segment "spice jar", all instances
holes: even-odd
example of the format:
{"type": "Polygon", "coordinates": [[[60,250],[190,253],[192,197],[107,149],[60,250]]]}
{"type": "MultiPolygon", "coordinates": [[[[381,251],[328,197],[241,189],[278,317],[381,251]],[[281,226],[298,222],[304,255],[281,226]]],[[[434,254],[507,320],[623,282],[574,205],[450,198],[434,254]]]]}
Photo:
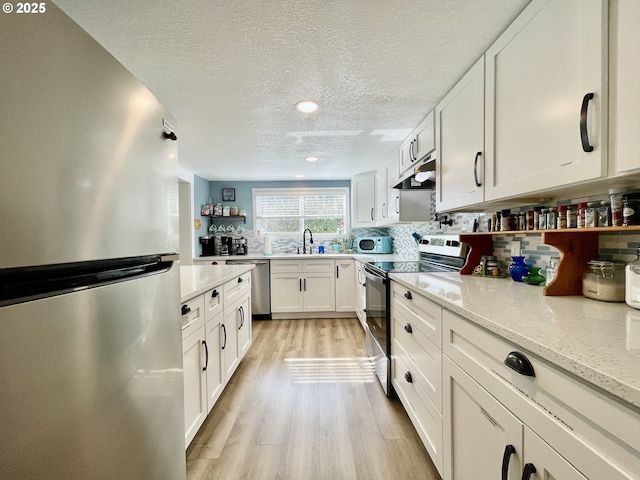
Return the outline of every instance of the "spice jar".
{"type": "Polygon", "coordinates": [[[582,281],[583,289],[583,296],[597,300],[612,302],[625,302],[625,262],[597,260],[592,260],[588,262],[589,270],[584,273],[582,281]]]}
{"type": "Polygon", "coordinates": [[[623,195],[623,226],[640,225],[640,193],[631,193],[623,195]]]}
{"type": "Polygon", "coordinates": [[[540,211],[539,217],[538,228],[539,230],[543,230],[547,229],[547,215],[549,211],[548,209],[544,208],[540,211]]]}
{"type": "Polygon", "coordinates": [[[572,205],[568,205],[570,206],[567,206],[566,216],[567,228],[577,228],[577,219],[578,213],[576,207],[572,205]]]}
{"type": "Polygon", "coordinates": [[[512,217],[509,209],[501,210],[500,231],[511,231],[512,229],[512,217]]]}
{"type": "Polygon", "coordinates": [[[618,193],[610,193],[611,217],[611,226],[617,227],[622,226],[623,222],[622,199],[622,195],[618,193]]]}
{"type": "Polygon", "coordinates": [[[578,228],[584,228],[585,226],[585,216],[587,207],[587,203],[579,203],[578,206],[577,227],[578,228]]]}
{"type": "Polygon", "coordinates": [[[559,206],[558,208],[556,229],[566,229],[567,227],[567,206],[559,206]]]}
{"type": "Polygon", "coordinates": [[[600,206],[600,202],[588,202],[587,207],[585,210],[585,222],[584,226],[588,228],[591,227],[598,227],[598,207],[600,206]]]}

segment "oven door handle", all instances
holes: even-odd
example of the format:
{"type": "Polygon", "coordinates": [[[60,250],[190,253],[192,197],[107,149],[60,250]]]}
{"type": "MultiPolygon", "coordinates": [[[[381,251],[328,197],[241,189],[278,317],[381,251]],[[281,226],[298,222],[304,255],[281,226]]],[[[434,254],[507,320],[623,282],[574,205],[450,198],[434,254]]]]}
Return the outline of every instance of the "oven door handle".
{"type": "Polygon", "coordinates": [[[363,270],[366,278],[372,281],[386,285],[387,282],[385,277],[384,277],[370,269],[365,266],[363,270]]]}

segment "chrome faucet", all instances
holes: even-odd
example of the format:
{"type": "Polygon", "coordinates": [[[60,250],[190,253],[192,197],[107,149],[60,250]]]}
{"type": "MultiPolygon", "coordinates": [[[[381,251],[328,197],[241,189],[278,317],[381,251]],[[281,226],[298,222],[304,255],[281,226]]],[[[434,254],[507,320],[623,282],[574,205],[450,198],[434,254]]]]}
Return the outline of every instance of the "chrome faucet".
{"type": "MultiPolygon", "coordinates": [[[[306,233],[308,230],[310,237],[310,244],[313,244],[313,238],[311,230],[308,228],[303,231],[303,254],[307,253],[306,250],[306,233]]],[[[310,248],[310,254],[311,252],[311,246],[310,248]]]]}

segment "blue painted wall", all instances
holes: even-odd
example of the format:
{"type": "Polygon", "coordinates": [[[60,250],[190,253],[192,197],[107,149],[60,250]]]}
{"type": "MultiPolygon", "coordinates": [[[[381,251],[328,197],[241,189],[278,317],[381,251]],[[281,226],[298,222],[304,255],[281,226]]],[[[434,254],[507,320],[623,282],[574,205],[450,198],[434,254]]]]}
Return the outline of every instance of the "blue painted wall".
{"type": "Polygon", "coordinates": [[[252,181],[229,182],[213,181],[209,182],[209,191],[208,195],[211,196],[213,203],[221,202],[223,205],[236,206],[247,211],[247,222],[245,226],[246,230],[252,231],[253,227],[252,222],[253,215],[252,194],[252,188],[306,188],[329,187],[345,187],[350,188],[350,180],[339,180],[337,181],[252,181]],[[222,202],[222,188],[234,188],[236,198],[235,202],[222,202]]]}

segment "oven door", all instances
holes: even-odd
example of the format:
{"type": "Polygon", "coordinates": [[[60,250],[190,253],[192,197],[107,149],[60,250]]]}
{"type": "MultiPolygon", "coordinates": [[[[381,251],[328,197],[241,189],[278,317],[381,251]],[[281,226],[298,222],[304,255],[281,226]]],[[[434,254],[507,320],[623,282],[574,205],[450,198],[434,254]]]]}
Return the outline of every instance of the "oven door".
{"type": "Polygon", "coordinates": [[[388,309],[389,305],[389,283],[386,277],[364,266],[365,279],[365,294],[366,300],[365,304],[366,322],[366,345],[367,353],[374,365],[376,373],[386,394],[391,396],[390,381],[390,336],[388,309]]]}

